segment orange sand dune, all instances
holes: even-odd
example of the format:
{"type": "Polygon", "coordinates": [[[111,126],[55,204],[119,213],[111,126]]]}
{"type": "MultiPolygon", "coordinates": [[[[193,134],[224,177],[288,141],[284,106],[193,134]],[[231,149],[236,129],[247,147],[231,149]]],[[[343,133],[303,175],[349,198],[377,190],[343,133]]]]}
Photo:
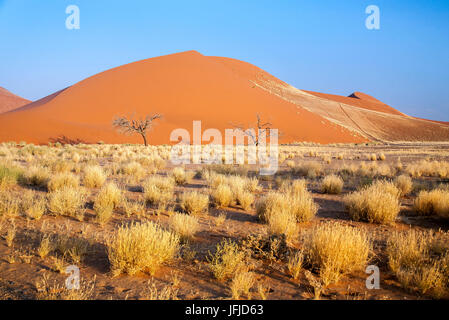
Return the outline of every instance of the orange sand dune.
{"type": "Polygon", "coordinates": [[[13,94],[4,88],[0,86],[0,113],[2,113],[10,111],[20,107],[29,103],[30,103],[30,101],[13,94]]]}
{"type": "Polygon", "coordinates": [[[36,143],[44,143],[58,141],[70,143],[103,141],[107,143],[141,143],[140,136],[125,136],[116,132],[111,124],[114,116],[135,113],[140,116],[152,113],[162,113],[164,118],[158,121],[149,136],[149,142],[153,144],[170,143],[170,134],[174,129],[182,128],[192,132],[192,121],[202,120],[202,129],[217,128],[224,134],[224,129],[232,128],[234,124],[253,125],[258,114],[281,131],[281,143],[307,141],[323,143],[377,141],[449,141],[449,124],[419,119],[405,115],[371,96],[357,92],[348,97],[298,90],[255,66],[245,62],[229,58],[203,56],[194,50],[135,62],[102,72],[42,99],[5,114],[0,114],[0,141],[24,141],[36,143]]]}
{"type": "Polygon", "coordinates": [[[49,141],[88,142],[92,143],[102,141],[107,143],[142,142],[139,136],[126,136],[118,134],[110,125],[115,115],[124,115],[134,112],[139,116],[155,112],[162,113],[164,117],[149,134],[149,141],[153,144],[169,143],[170,132],[177,128],[184,128],[192,132],[192,120],[202,120],[202,129],[217,128],[224,132],[224,128],[232,128],[232,124],[253,124],[258,113],[282,132],[281,142],[304,141],[313,141],[322,143],[339,142],[356,142],[367,141],[362,136],[280,98],[257,85],[256,80],[261,79],[281,82],[262,70],[247,63],[223,58],[208,57],[194,51],[189,51],[140,61],[121,66],[95,75],[59,92],[14,111],[0,116],[0,141],[16,141],[23,140],[35,143],[45,143],[49,141]]]}

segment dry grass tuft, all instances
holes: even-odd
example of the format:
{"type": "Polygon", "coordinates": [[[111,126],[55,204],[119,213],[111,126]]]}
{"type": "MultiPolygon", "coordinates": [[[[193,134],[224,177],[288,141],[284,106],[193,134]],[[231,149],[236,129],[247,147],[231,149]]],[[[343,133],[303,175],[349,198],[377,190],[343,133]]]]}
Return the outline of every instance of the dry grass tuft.
{"type": "Polygon", "coordinates": [[[70,188],[75,189],[79,187],[79,178],[71,173],[67,172],[62,172],[55,175],[49,180],[48,185],[47,187],[49,192],[60,190],[64,188],[70,188]]]}
{"type": "Polygon", "coordinates": [[[187,183],[189,178],[188,177],[187,173],[185,172],[184,168],[180,167],[176,167],[172,170],[171,175],[177,185],[183,185],[187,183]]]}
{"type": "Polygon", "coordinates": [[[433,251],[435,243],[435,238],[430,232],[419,232],[412,230],[407,232],[396,232],[391,235],[387,243],[387,253],[389,266],[398,279],[402,286],[410,291],[417,291],[422,294],[429,294],[435,298],[439,298],[448,292],[448,282],[449,278],[444,273],[447,272],[448,264],[447,254],[442,256],[435,255],[433,251]]]}
{"type": "Polygon", "coordinates": [[[196,191],[188,192],[183,193],[180,197],[180,204],[182,209],[189,214],[194,215],[198,215],[204,212],[207,212],[209,204],[209,198],[207,195],[200,193],[196,191]]]}
{"type": "Polygon", "coordinates": [[[144,198],[147,203],[153,205],[164,205],[168,204],[171,199],[173,199],[173,195],[175,182],[172,178],[168,178],[154,175],[156,176],[152,176],[145,181],[143,185],[144,193],[144,198]]]}
{"type": "Polygon", "coordinates": [[[170,217],[169,222],[171,228],[175,233],[179,235],[182,240],[187,241],[193,238],[196,233],[197,233],[199,229],[199,225],[198,220],[196,217],[180,213],[176,213],[170,217]]]}
{"type": "Polygon", "coordinates": [[[398,199],[400,192],[391,182],[383,181],[376,181],[375,183],[361,190],[348,195],[344,199],[345,204],[351,218],[357,221],[366,221],[372,223],[389,224],[394,222],[400,210],[400,204],[398,199]]]}
{"type": "Polygon", "coordinates": [[[132,275],[141,271],[153,275],[162,264],[173,259],[176,255],[179,249],[179,244],[180,240],[178,236],[168,231],[164,230],[157,224],[149,222],[143,223],[136,223],[120,227],[107,243],[108,251],[108,256],[111,266],[111,271],[114,276],[124,273],[132,275]]]}
{"type": "Polygon", "coordinates": [[[217,245],[215,254],[210,254],[208,259],[210,268],[215,278],[221,281],[232,278],[236,274],[247,270],[246,260],[245,259],[246,253],[240,249],[238,245],[230,240],[225,240],[217,245]]]}
{"type": "Polygon", "coordinates": [[[22,169],[16,167],[12,167],[1,165],[0,166],[0,190],[2,189],[6,189],[16,184],[22,175],[23,173],[22,169]]]}
{"type": "Polygon", "coordinates": [[[304,255],[303,253],[298,251],[293,255],[290,256],[287,263],[287,267],[289,271],[293,278],[293,279],[297,280],[303,267],[304,261],[304,255]]]}
{"type": "Polygon", "coordinates": [[[83,220],[84,214],[84,207],[86,199],[86,192],[80,188],[64,187],[61,189],[59,189],[48,194],[48,208],[52,214],[57,215],[63,215],[73,217],[81,221],[83,220]]]}
{"type": "Polygon", "coordinates": [[[407,175],[401,175],[397,177],[394,182],[399,191],[401,196],[404,196],[411,192],[413,185],[412,179],[407,175]]]}
{"type": "Polygon", "coordinates": [[[435,189],[431,191],[421,191],[415,200],[414,205],[415,210],[421,215],[437,215],[444,218],[449,218],[449,191],[441,189],[435,189]]]}
{"type": "Polygon", "coordinates": [[[210,194],[212,199],[212,203],[218,207],[227,207],[232,204],[233,198],[233,194],[231,189],[228,185],[224,184],[220,184],[217,188],[213,189],[210,194]]]}
{"type": "Polygon", "coordinates": [[[84,186],[88,188],[97,188],[102,186],[106,180],[106,175],[103,170],[100,166],[87,166],[84,170],[84,186]]]}
{"type": "Polygon", "coordinates": [[[364,231],[351,227],[336,223],[326,223],[315,227],[305,236],[304,247],[304,251],[308,261],[311,265],[319,270],[321,280],[325,286],[331,283],[338,281],[342,275],[358,270],[362,270],[366,265],[371,248],[370,242],[364,231]]]}
{"type": "Polygon", "coordinates": [[[230,287],[232,295],[232,299],[240,299],[241,296],[245,294],[248,299],[251,299],[251,295],[250,291],[253,286],[254,286],[255,282],[255,277],[253,272],[245,271],[241,271],[243,272],[237,272],[234,276],[231,282],[230,287]]]}
{"type": "Polygon", "coordinates": [[[342,192],[344,182],[343,181],[339,176],[333,175],[327,175],[323,180],[321,186],[321,188],[324,193],[333,194],[338,194],[342,192]]]}
{"type": "Polygon", "coordinates": [[[99,224],[102,225],[106,224],[111,218],[114,210],[120,203],[122,198],[122,191],[113,183],[109,183],[103,187],[98,194],[94,202],[94,206],[93,207],[96,215],[96,219],[99,224]]]}

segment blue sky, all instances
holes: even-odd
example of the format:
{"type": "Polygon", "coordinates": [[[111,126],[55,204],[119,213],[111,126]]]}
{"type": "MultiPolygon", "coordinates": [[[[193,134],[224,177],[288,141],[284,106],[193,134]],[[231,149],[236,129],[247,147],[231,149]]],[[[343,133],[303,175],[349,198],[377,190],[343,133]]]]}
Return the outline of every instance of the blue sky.
{"type": "Polygon", "coordinates": [[[354,91],[362,91],[372,95],[400,110],[414,116],[449,121],[449,0],[420,1],[390,0],[346,1],[324,0],[293,1],[235,0],[134,1],[78,0],[0,0],[0,85],[28,99],[36,100],[101,71],[137,60],[187,50],[196,50],[206,55],[224,56],[240,59],[254,64],[298,88],[336,94],[347,95],[354,91]],[[81,22],[79,30],[69,30],[65,28],[66,7],[72,4],[79,5],[81,22]],[[377,5],[380,10],[380,30],[368,30],[365,26],[367,5],[377,5]]]}

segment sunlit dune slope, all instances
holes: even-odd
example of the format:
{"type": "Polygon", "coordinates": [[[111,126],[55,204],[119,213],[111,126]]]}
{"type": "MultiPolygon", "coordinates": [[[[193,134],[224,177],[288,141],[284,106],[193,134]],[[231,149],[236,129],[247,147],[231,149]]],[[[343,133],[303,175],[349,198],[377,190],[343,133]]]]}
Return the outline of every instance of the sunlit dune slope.
{"type": "Polygon", "coordinates": [[[135,113],[142,116],[154,112],[162,113],[164,118],[156,124],[149,136],[150,143],[156,144],[169,143],[170,133],[177,128],[184,128],[192,132],[192,120],[202,120],[202,129],[215,128],[222,130],[233,127],[233,124],[252,125],[259,114],[281,131],[281,142],[304,141],[313,141],[322,143],[339,142],[358,142],[367,140],[357,133],[342,127],[269,92],[255,83],[258,78],[276,81],[276,79],[260,69],[244,62],[232,63],[225,59],[205,56],[195,51],[190,51],[140,61],[115,68],[95,75],[59,92],[10,113],[0,115],[0,141],[26,141],[36,143],[45,143],[49,141],[84,142],[94,142],[103,141],[108,143],[141,142],[139,136],[125,136],[117,133],[111,125],[114,116],[135,113]]]}

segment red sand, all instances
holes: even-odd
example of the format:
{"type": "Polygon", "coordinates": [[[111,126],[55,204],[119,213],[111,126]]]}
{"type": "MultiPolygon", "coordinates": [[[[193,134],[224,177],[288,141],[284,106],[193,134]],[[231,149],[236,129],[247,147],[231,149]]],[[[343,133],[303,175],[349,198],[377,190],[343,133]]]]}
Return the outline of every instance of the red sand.
{"type": "Polygon", "coordinates": [[[13,94],[4,88],[0,87],[0,113],[4,113],[13,110],[29,103],[30,103],[30,101],[13,94]]]}
{"type": "Polygon", "coordinates": [[[53,95],[30,104],[18,110],[0,116],[0,141],[24,141],[36,143],[45,143],[49,141],[87,142],[94,143],[100,141],[108,143],[141,142],[139,135],[131,136],[120,135],[110,126],[114,116],[135,112],[139,115],[156,112],[164,115],[149,135],[149,142],[153,144],[169,143],[170,134],[173,129],[182,128],[192,131],[192,120],[202,120],[202,129],[213,128],[223,129],[232,127],[233,123],[253,124],[258,113],[282,132],[281,142],[304,141],[313,141],[322,143],[339,142],[359,142],[367,140],[319,116],[286,101],[256,86],[252,81],[254,77],[276,79],[262,70],[247,63],[229,59],[204,56],[194,50],[181,53],[158,57],[132,63],[97,74],[53,95]]]}
{"type": "Polygon", "coordinates": [[[148,137],[151,144],[169,143],[170,132],[179,127],[192,132],[192,120],[202,120],[202,131],[208,128],[216,128],[222,131],[236,124],[254,125],[257,113],[281,131],[281,143],[304,141],[324,143],[349,142],[363,142],[369,139],[392,141],[409,140],[418,141],[449,140],[449,128],[447,124],[421,120],[407,116],[371,96],[356,91],[349,97],[302,91],[292,87],[257,67],[248,63],[228,58],[204,56],[196,51],[189,51],[135,62],[102,72],[49,96],[8,113],[0,115],[0,141],[24,141],[36,143],[46,143],[50,141],[95,143],[101,141],[108,143],[141,143],[141,137],[121,135],[115,131],[111,124],[114,116],[135,113],[140,116],[153,113],[161,113],[165,117],[157,123],[148,137]]]}

